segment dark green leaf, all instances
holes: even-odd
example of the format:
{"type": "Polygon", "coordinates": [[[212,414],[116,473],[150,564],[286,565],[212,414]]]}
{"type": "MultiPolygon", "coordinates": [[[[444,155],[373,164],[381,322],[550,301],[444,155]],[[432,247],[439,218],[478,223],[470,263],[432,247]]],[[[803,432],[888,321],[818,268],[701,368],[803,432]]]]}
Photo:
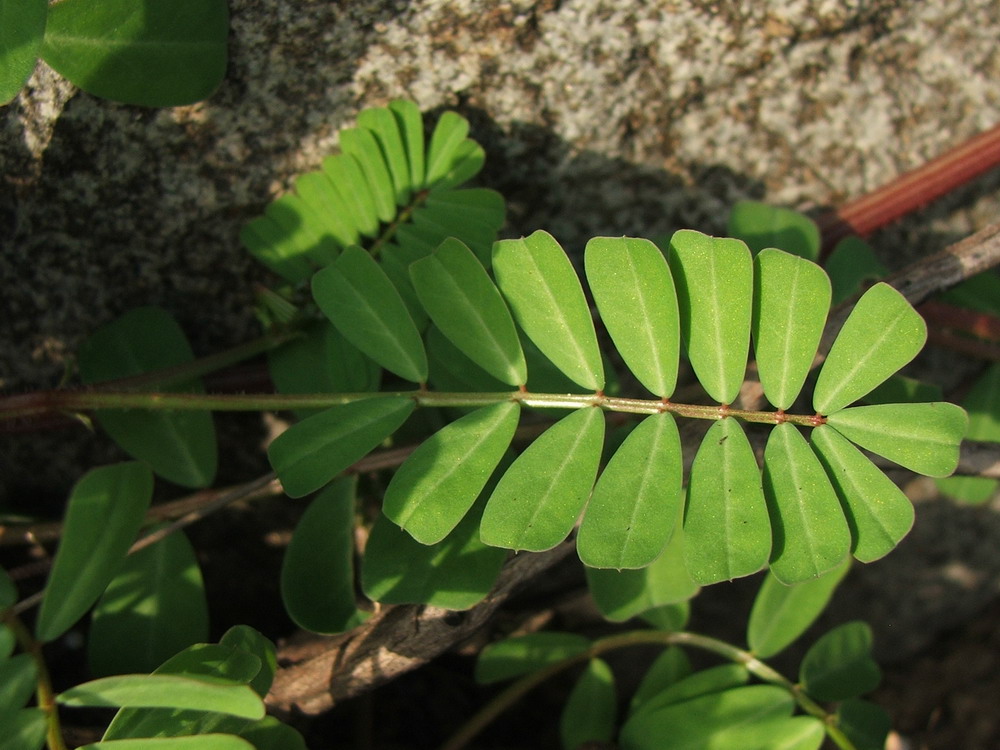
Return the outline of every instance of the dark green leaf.
{"type": "Polygon", "coordinates": [[[268,450],[269,461],[280,479],[285,492],[292,497],[301,497],[320,488],[376,447],[405,421],[414,408],[414,401],[404,397],[388,397],[362,400],[333,407],[293,425],[273,441],[268,450]]]}
{"type": "Polygon", "coordinates": [[[430,325],[426,335],[426,344],[429,361],[429,381],[436,390],[463,392],[501,392],[507,388],[506,384],[494,378],[468,358],[435,327],[430,325]]]}
{"type": "Polygon", "coordinates": [[[541,551],[554,547],[568,536],[592,490],[600,459],[605,425],[603,413],[599,408],[586,407],[575,410],[551,427],[531,444],[505,473],[491,497],[484,513],[481,528],[481,538],[486,544],[517,550],[541,551]]]}
{"type": "Polygon", "coordinates": [[[13,652],[17,643],[15,636],[9,627],[0,623],[0,660],[8,658],[13,652]]]}
{"type": "Polygon", "coordinates": [[[4,730],[0,736],[0,750],[39,750],[45,741],[48,724],[46,711],[38,708],[28,708],[9,712],[0,710],[0,722],[4,730]]]}
{"type": "MultiPolygon", "coordinates": [[[[286,256],[303,258],[318,266],[326,265],[335,259],[342,245],[335,233],[336,228],[329,216],[323,209],[295,194],[285,194],[270,204],[265,211],[265,217],[273,220],[280,230],[279,240],[280,248],[279,253],[286,256]]],[[[299,179],[304,185],[309,175],[299,179]]]]}
{"type": "Polygon", "coordinates": [[[37,639],[44,642],[53,640],[70,628],[98,598],[119,569],[140,528],[151,500],[153,479],[147,467],[138,463],[130,462],[93,469],[77,482],[69,499],[63,527],[62,539],[53,564],[36,626],[37,639]]]}
{"type": "Polygon", "coordinates": [[[303,737],[297,730],[279,721],[273,717],[269,716],[254,723],[240,732],[240,736],[250,742],[256,750],[307,750],[303,737]]]}
{"type": "Polygon", "coordinates": [[[832,282],[832,304],[837,305],[860,292],[865,282],[876,280],[886,275],[888,271],[877,258],[869,245],[858,237],[850,236],[839,241],[825,263],[825,268],[832,282]]]}
{"type": "Polygon", "coordinates": [[[891,718],[882,707],[860,699],[852,698],[841,703],[837,710],[837,726],[852,742],[856,750],[884,750],[891,727],[891,718]]]}
{"type": "Polygon", "coordinates": [[[748,575],[762,569],[767,563],[771,548],[771,528],[761,483],[760,473],[751,447],[741,426],[735,419],[727,418],[714,423],[703,440],[692,465],[684,522],[686,564],[693,580],[703,585],[748,575]]]}
{"type": "Polygon", "coordinates": [[[510,444],[517,426],[521,408],[513,401],[480,408],[443,428],[422,443],[394,475],[385,493],[382,512],[422,544],[434,544],[445,538],[459,522],[479,495],[510,444]]]}
{"type": "Polygon", "coordinates": [[[36,665],[32,654],[22,653],[5,660],[0,661],[0,714],[24,707],[36,689],[36,665]]]}
{"type": "Polygon", "coordinates": [[[701,384],[711,398],[721,403],[730,404],[736,397],[743,382],[748,357],[752,314],[753,276],[752,258],[745,244],[738,240],[711,237],[691,230],[679,230],[670,239],[670,266],[677,288],[682,334],[686,351],[701,384]]]}
{"type": "Polygon", "coordinates": [[[717,693],[744,685],[749,681],[749,672],[745,666],[738,664],[725,664],[692,673],[665,687],[662,691],[648,699],[642,706],[641,711],[653,711],[669,705],[679,703],[706,695],[717,693]]]}
{"type": "MultiPolygon", "coordinates": [[[[970,440],[1000,442],[1000,364],[993,364],[973,386],[961,404],[968,412],[969,422],[965,437],[970,440]]],[[[937,483],[942,492],[949,496],[967,503],[983,502],[991,497],[1000,483],[995,480],[981,477],[953,477],[946,479],[939,479],[937,483]]]]}
{"type": "Polygon", "coordinates": [[[150,672],[175,653],[208,637],[208,608],[201,574],[193,548],[183,533],[179,531],[127,557],[94,609],[88,640],[88,660],[93,676],[130,673],[150,672]]]}
{"type": "Polygon", "coordinates": [[[942,295],[942,299],[953,304],[982,312],[1000,314],[1000,277],[993,268],[992,270],[977,274],[950,289],[942,295]]]}
{"type": "Polygon", "coordinates": [[[281,594],[286,610],[298,626],[313,632],[331,634],[349,630],[367,619],[357,608],[354,589],[354,530],[356,478],[341,477],[337,479],[312,501],[300,520],[285,553],[281,573],[281,594]]]}
{"type": "Polygon", "coordinates": [[[735,204],[728,218],[727,234],[743,240],[755,254],[767,248],[775,248],[814,261],[818,259],[821,241],[819,229],[811,219],[796,211],[753,201],[742,201],[735,204]]]}
{"type": "Polygon", "coordinates": [[[838,567],[817,578],[789,586],[782,583],[772,572],[765,579],[754,601],[749,620],[747,638],[750,649],[757,657],[765,659],[779,653],[804,633],[826,607],[836,587],[850,568],[850,562],[846,561],[838,567]]]}
{"type": "Polygon", "coordinates": [[[560,736],[564,750],[576,750],[587,742],[602,743],[610,742],[614,734],[617,709],[614,675],[607,663],[600,659],[595,658],[590,660],[575,684],[563,708],[560,721],[560,736]]]}
{"type": "Polygon", "coordinates": [[[4,568],[0,567],[0,611],[16,603],[18,595],[17,588],[4,568]]]}
{"type": "MultiPolygon", "coordinates": [[[[491,264],[492,245],[505,219],[505,203],[502,195],[496,191],[484,188],[468,188],[455,190],[437,190],[429,195],[423,209],[415,212],[414,220],[418,222],[423,216],[438,215],[448,218],[448,231],[444,234],[456,237],[468,245],[482,264],[488,268],[491,264]]],[[[434,247],[443,239],[437,236],[434,247]]]]}
{"type": "Polygon", "coordinates": [[[256,657],[261,663],[260,669],[250,681],[250,685],[262,698],[268,693],[277,669],[277,661],[275,645],[256,630],[246,625],[237,625],[230,628],[220,639],[220,645],[226,647],[233,648],[256,657]]]}
{"type": "MultiPolygon", "coordinates": [[[[217,451],[212,417],[209,412],[187,411],[100,410],[96,414],[98,422],[124,450],[134,457],[149,464],[153,471],[171,481],[186,487],[205,487],[213,482],[217,463],[217,451]]],[[[142,307],[134,310],[97,330],[82,346],[79,353],[79,366],[82,379],[88,384],[145,373],[188,363],[195,358],[182,330],[166,311],[155,307],[142,307]]],[[[199,382],[189,382],[158,387],[158,390],[199,393],[204,390],[199,382]]]]}
{"type": "Polygon", "coordinates": [[[79,750],[148,750],[195,750],[255,750],[254,746],[242,738],[227,734],[213,734],[195,736],[129,739],[106,741],[85,745],[79,750]]]}
{"type": "Polygon", "coordinates": [[[642,613],[639,617],[654,628],[666,632],[677,632],[684,629],[690,617],[690,601],[684,601],[673,604],[660,606],[642,613]]]}
{"type": "Polygon", "coordinates": [[[807,693],[813,698],[823,701],[838,701],[861,696],[877,687],[881,679],[880,669],[871,656],[872,634],[868,624],[860,621],[852,621],[833,629],[820,638],[809,650],[801,663],[799,679],[807,693]]]}
{"type": "Polygon", "coordinates": [[[663,650],[647,670],[629,704],[629,714],[637,713],[653,698],[690,674],[691,670],[690,662],[685,652],[677,646],[670,646],[663,650]]]}
{"type": "Polygon", "coordinates": [[[168,3],[151,0],[102,0],[98,3],[81,0],[63,0],[49,8],[42,56],[49,65],[77,86],[92,94],[124,103],[155,107],[167,107],[190,104],[208,97],[220,84],[227,68],[228,6],[224,0],[174,0],[168,3]]]}
{"type": "Polygon", "coordinates": [[[48,6],[47,0],[0,0],[0,106],[8,104],[19,92],[35,68],[45,31],[48,6]]]}
{"type": "Polygon", "coordinates": [[[501,240],[493,246],[493,265],[498,283],[519,325],[544,354],[563,372],[583,388],[598,391],[604,387],[603,366],[591,315],[577,275],[565,253],[553,237],[544,231],[537,231],[528,237],[516,240],[501,240]]]}
{"type": "Polygon", "coordinates": [[[894,375],[864,397],[862,401],[867,404],[906,403],[932,402],[943,400],[943,393],[940,385],[921,381],[900,375],[894,375]]]}
{"type": "Polygon", "coordinates": [[[368,253],[354,245],[344,251],[338,260],[315,275],[312,282],[313,296],[323,312],[352,344],[388,370],[412,382],[423,383],[427,378],[427,360],[420,335],[401,297],[385,273],[368,253]]]}
{"type": "Polygon", "coordinates": [[[475,669],[475,680],[481,684],[487,684],[512,679],[533,672],[546,666],[583,653],[590,647],[590,641],[581,634],[545,631],[507,639],[489,645],[480,652],[475,669]]]}

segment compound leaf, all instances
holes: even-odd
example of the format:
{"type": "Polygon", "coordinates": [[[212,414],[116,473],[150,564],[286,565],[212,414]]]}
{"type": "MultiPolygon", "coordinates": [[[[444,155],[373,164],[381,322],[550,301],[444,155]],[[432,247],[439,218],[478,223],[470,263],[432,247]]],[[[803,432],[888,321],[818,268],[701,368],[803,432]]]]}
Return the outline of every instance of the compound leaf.
{"type": "Polygon", "coordinates": [[[148,468],[139,463],[129,462],[93,469],[77,482],[68,501],[61,542],[55,558],[36,626],[36,636],[42,643],[53,640],[70,628],[100,596],[121,565],[141,526],[150,503],[153,486],[153,478],[148,468]]]}
{"type": "Polygon", "coordinates": [[[275,439],[268,449],[270,463],[281,480],[285,493],[292,497],[301,497],[320,488],[369,452],[402,425],[414,408],[414,402],[405,396],[368,399],[335,406],[295,424],[275,439]]]}
{"type": "Polygon", "coordinates": [[[743,382],[748,357],[752,311],[753,278],[752,259],[746,245],[740,240],[713,237],[689,230],[680,230],[671,237],[669,261],[677,287],[682,335],[688,356],[701,384],[709,396],[720,403],[729,404],[735,399],[743,382]]]}
{"type": "Polygon", "coordinates": [[[769,401],[780,410],[788,409],[796,399],[811,367],[824,327],[830,302],[831,290],[830,280],[820,267],[795,255],[773,249],[765,249],[754,258],[754,289],[752,335],[760,382],[769,401]]]}
{"type": "Polygon", "coordinates": [[[953,404],[944,402],[875,405],[845,409],[830,415],[827,419],[828,424],[854,443],[915,472],[934,477],[943,477],[951,474],[957,466],[961,441],[965,433],[968,419],[964,410],[953,404]]]}
{"type": "Polygon", "coordinates": [[[676,293],[670,270],[661,252],[652,242],[642,238],[592,238],[587,244],[585,252],[585,267],[588,281],[603,321],[625,363],[643,385],[652,393],[667,399],[673,392],[677,379],[680,345],[680,328],[676,293]]]}
{"type": "Polygon", "coordinates": [[[577,680],[563,708],[560,720],[560,735],[563,750],[576,750],[587,743],[607,743],[613,738],[617,708],[617,700],[614,676],[608,664],[601,659],[595,658],[588,661],[587,665],[577,680]]]}
{"type": "Polygon", "coordinates": [[[761,476],[751,447],[741,426],[735,419],[727,418],[715,422],[704,437],[692,465],[683,527],[685,536],[685,560],[693,581],[703,585],[736,578],[756,572],[767,564],[771,548],[771,528],[761,482],[761,476]]]}
{"type": "Polygon", "coordinates": [[[546,666],[583,653],[590,647],[589,639],[576,633],[545,631],[506,639],[486,646],[480,653],[475,666],[475,678],[478,683],[485,684],[508,680],[533,672],[546,666]]]}
{"type": "Polygon", "coordinates": [[[449,424],[423,442],[394,475],[386,491],[383,506],[384,514],[423,544],[434,544],[445,538],[459,522],[478,497],[512,441],[518,422],[520,408],[516,403],[508,402],[480,408],[449,424]]]}
{"type": "Polygon", "coordinates": [[[481,525],[481,539],[486,544],[517,550],[541,551],[554,547],[565,539],[573,527],[592,489],[600,460],[605,426],[603,413],[599,408],[585,407],[572,412],[551,427],[531,444],[505,473],[488,502],[481,525]]]}
{"type": "Polygon", "coordinates": [[[590,312],[578,277],[565,253],[553,237],[544,231],[536,231],[527,238],[497,241],[493,250],[493,265],[498,283],[519,325],[544,354],[564,373],[583,388],[598,391],[604,387],[603,365],[590,312]]]}
{"type": "Polygon", "coordinates": [[[914,358],[924,345],[927,336],[926,325],[923,319],[900,293],[885,283],[877,283],[862,296],[840,331],[821,369],[814,392],[813,406],[818,413],[828,415],[840,410],[867,394],[914,358]]]}
{"type": "Polygon", "coordinates": [[[0,0],[0,106],[6,105],[17,95],[33,71],[36,65],[38,53],[41,48],[46,25],[48,6],[47,0],[0,0]]]}
{"type": "Polygon", "coordinates": [[[728,221],[727,235],[743,240],[755,254],[767,248],[775,248],[815,262],[819,256],[821,239],[818,227],[812,220],[797,211],[754,201],[739,201],[731,210],[728,221]]]}
{"type": "Polygon", "coordinates": [[[835,628],[816,641],[806,654],[801,664],[799,678],[806,692],[815,699],[823,701],[838,701],[857,697],[873,690],[881,681],[881,671],[871,656],[872,634],[869,624],[859,621],[852,621],[835,628]]]}

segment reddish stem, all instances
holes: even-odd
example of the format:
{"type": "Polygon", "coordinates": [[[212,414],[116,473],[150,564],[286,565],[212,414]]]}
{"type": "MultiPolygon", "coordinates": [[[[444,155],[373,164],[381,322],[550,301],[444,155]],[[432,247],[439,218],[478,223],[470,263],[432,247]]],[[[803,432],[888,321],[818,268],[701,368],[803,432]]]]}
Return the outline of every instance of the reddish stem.
{"type": "Polygon", "coordinates": [[[946,328],[956,332],[963,332],[982,340],[994,342],[1000,342],[1000,317],[991,314],[959,307],[935,300],[925,302],[917,309],[925,319],[931,329],[937,329],[946,328]]]}

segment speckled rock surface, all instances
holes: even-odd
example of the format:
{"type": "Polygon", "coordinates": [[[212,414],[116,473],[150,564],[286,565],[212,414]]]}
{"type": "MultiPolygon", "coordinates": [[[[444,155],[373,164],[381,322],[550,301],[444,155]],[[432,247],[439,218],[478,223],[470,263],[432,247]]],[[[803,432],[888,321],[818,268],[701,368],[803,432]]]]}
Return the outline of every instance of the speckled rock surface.
{"type": "MultiPolygon", "coordinates": [[[[238,231],[301,172],[314,168],[360,109],[398,97],[412,97],[425,112],[454,107],[470,118],[489,160],[480,181],[508,195],[511,235],[545,227],[572,249],[598,233],[654,236],[684,226],[720,233],[732,201],[747,196],[804,209],[835,204],[864,193],[1000,121],[1000,3],[990,0],[940,4],[907,0],[757,2],[545,0],[541,2],[358,0],[339,3],[233,0],[230,71],[218,93],[199,105],[159,111],[117,105],[79,93],[41,65],[16,103],[0,110],[0,283],[0,391],[13,392],[56,385],[73,351],[92,328],[140,304],[161,304],[176,315],[201,354],[253,337],[259,329],[252,313],[253,283],[270,279],[239,246],[238,231]]],[[[34,495],[63,492],[86,462],[115,454],[78,434],[0,438],[1,485],[30,507],[34,495]]],[[[1000,178],[995,172],[874,240],[891,263],[936,249],[994,219],[1000,178]]],[[[1000,561],[992,559],[982,579],[1000,574],[1000,561]]],[[[228,423],[232,432],[247,432],[246,418],[228,423]]],[[[232,478],[244,467],[224,460],[232,478]]]]}

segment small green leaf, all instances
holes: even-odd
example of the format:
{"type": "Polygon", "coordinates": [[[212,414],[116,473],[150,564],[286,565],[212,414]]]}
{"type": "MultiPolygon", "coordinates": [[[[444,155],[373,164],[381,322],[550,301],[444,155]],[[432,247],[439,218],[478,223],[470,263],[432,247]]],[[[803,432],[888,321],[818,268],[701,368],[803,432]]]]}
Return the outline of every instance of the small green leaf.
{"type": "Polygon", "coordinates": [[[913,404],[892,404],[857,407],[843,410],[829,416],[826,422],[848,439],[862,447],[918,473],[935,477],[949,476],[958,464],[960,443],[965,433],[968,419],[964,409],[947,402],[913,404]]]}
{"type": "Polygon", "coordinates": [[[779,653],[801,636],[823,611],[837,586],[850,568],[850,562],[846,561],[839,566],[819,577],[789,586],[782,583],[772,572],[767,575],[754,601],[748,624],[747,640],[751,651],[759,658],[766,659],[779,653]]]}
{"type": "Polygon", "coordinates": [[[823,701],[838,701],[861,696],[877,687],[881,679],[880,669],[871,656],[872,634],[868,624],[860,621],[852,621],[833,629],[816,641],[804,657],[800,667],[799,679],[807,693],[813,698],[823,701]]]}
{"type": "Polygon", "coordinates": [[[617,707],[617,700],[614,676],[608,664],[601,659],[595,658],[590,660],[575,684],[563,708],[560,720],[560,737],[564,750],[576,750],[586,743],[609,743],[614,736],[617,707]]]}
{"type": "Polygon", "coordinates": [[[517,550],[541,551],[554,547],[566,538],[574,526],[593,487],[601,455],[605,425],[603,413],[599,408],[585,407],[571,413],[552,426],[529,446],[506,472],[491,497],[484,513],[481,528],[481,540],[488,545],[517,550]]]}
{"type": "Polygon", "coordinates": [[[53,564],[36,626],[36,637],[43,642],[52,641],[70,628],[99,597],[120,567],[142,524],[152,496],[153,478],[147,467],[139,463],[129,462],[93,469],[77,482],[69,499],[63,527],[62,539],[53,564]]]}
{"type": "Polygon", "coordinates": [[[473,141],[466,138],[469,130],[469,122],[455,112],[447,111],[440,116],[431,138],[427,159],[426,186],[431,189],[446,189],[466,181],[481,169],[485,156],[481,147],[473,141]]]}
{"type": "Polygon", "coordinates": [[[475,669],[475,680],[482,685],[512,679],[535,671],[544,667],[585,652],[590,646],[590,641],[582,635],[571,633],[544,631],[503,640],[489,645],[480,652],[475,669]]]}
{"type": "Polygon", "coordinates": [[[321,169],[348,208],[347,215],[363,236],[376,237],[379,229],[379,220],[375,205],[375,200],[365,178],[360,165],[354,157],[348,154],[340,154],[324,158],[321,169]]]}
{"type": "Polygon", "coordinates": [[[527,238],[497,241],[493,250],[493,265],[498,283],[519,325],[544,354],[563,372],[583,388],[598,391],[604,387],[603,365],[590,312],[578,277],[565,253],[553,237],[544,231],[536,231],[527,238]]]}
{"type": "Polygon", "coordinates": [[[891,718],[882,707],[861,699],[851,698],[841,703],[837,710],[837,727],[850,739],[856,750],[884,750],[889,733],[892,727],[891,718]]]}
{"type": "Polygon", "coordinates": [[[640,568],[650,564],[660,554],[671,535],[681,502],[682,459],[680,438],[673,415],[667,413],[648,416],[629,435],[610,461],[596,484],[581,525],[578,538],[578,552],[585,565],[601,568],[640,568]]]}
{"type": "Polygon", "coordinates": [[[749,681],[749,673],[746,667],[740,664],[724,664],[719,666],[704,669],[686,676],[672,684],[668,685],[659,693],[651,697],[643,705],[640,711],[653,711],[669,705],[679,703],[706,695],[717,693],[744,685],[749,681]]]}
{"type": "Polygon", "coordinates": [[[401,132],[391,111],[387,108],[367,108],[359,114],[357,119],[358,125],[371,131],[378,143],[392,179],[395,203],[403,207],[409,200],[413,183],[409,171],[409,164],[401,132]]]}
{"type": "Polygon", "coordinates": [[[354,530],[356,478],[340,477],[316,496],[300,519],[285,554],[281,571],[281,596],[287,612],[297,625],[312,632],[328,634],[345,632],[367,619],[357,608],[354,589],[354,530]]]}
{"type": "Polygon", "coordinates": [[[20,91],[35,68],[45,31],[48,5],[47,0],[0,0],[0,106],[8,104],[20,91]]]}
{"type": "Polygon", "coordinates": [[[685,652],[677,646],[669,646],[660,653],[647,670],[633,696],[629,705],[629,715],[634,714],[643,709],[650,700],[687,676],[691,673],[691,664],[685,652]]]}
{"type": "Polygon", "coordinates": [[[603,321],[625,363],[650,392],[666,399],[672,394],[676,384],[680,349],[680,330],[677,297],[669,267],[659,249],[649,240],[626,238],[593,238],[586,244],[585,265],[588,281],[603,321]]]}
{"type": "Polygon", "coordinates": [[[825,268],[830,277],[832,285],[832,305],[838,305],[861,291],[865,282],[877,280],[888,274],[888,271],[876,257],[871,247],[857,236],[849,236],[839,241],[825,263],[825,268]]]}
{"type": "Polygon", "coordinates": [[[506,402],[481,408],[444,427],[421,444],[394,475],[385,493],[382,512],[422,544],[433,544],[445,538],[459,522],[480,494],[511,442],[517,427],[520,409],[516,403],[506,402]]]}
{"type": "Polygon", "coordinates": [[[512,318],[499,292],[480,263],[465,244],[450,237],[444,241],[433,254],[411,265],[410,273],[418,298],[439,330],[467,356],[493,376],[511,386],[521,386],[528,380],[525,360],[512,318]]]}
{"type": "Polygon", "coordinates": [[[255,750],[308,750],[303,737],[297,730],[279,721],[273,717],[269,716],[240,731],[240,736],[252,744],[255,750]]]}
{"type": "Polygon", "coordinates": [[[384,272],[369,254],[356,245],[345,250],[337,261],[316,274],[312,281],[313,296],[322,311],[351,343],[385,368],[412,382],[423,383],[427,378],[427,360],[420,335],[400,295],[384,272]]]}
{"type": "Polygon", "coordinates": [[[93,743],[84,746],[79,750],[147,750],[215,750],[256,750],[254,746],[244,739],[230,734],[222,734],[212,733],[195,736],[128,739],[104,741],[93,743]]]}
{"type": "Polygon", "coordinates": [[[389,105],[389,109],[395,117],[403,142],[409,164],[411,185],[416,189],[425,185],[424,131],[421,113],[416,104],[408,100],[393,100],[389,105]]]}
{"type": "Polygon", "coordinates": [[[776,248],[815,262],[819,256],[821,241],[820,232],[815,222],[799,212],[754,201],[742,201],[735,204],[728,218],[727,235],[744,240],[754,254],[768,248],[776,248]]]}
{"type": "Polygon", "coordinates": [[[44,744],[48,727],[47,714],[42,708],[27,708],[14,711],[6,712],[0,711],[0,717],[4,731],[0,736],[0,750],[40,750],[44,744]]]}
{"type": "Polygon", "coordinates": [[[752,334],[760,382],[769,401],[780,410],[788,409],[799,394],[817,351],[829,308],[831,291],[830,280],[820,267],[802,258],[774,249],[765,249],[754,258],[754,290],[752,334]]]}
{"type": "Polygon", "coordinates": [[[0,717],[4,712],[22,708],[30,699],[36,688],[36,665],[32,654],[22,653],[5,660],[0,661],[0,717]]]}
{"type": "Polygon", "coordinates": [[[75,686],[59,694],[56,699],[60,705],[70,706],[117,707],[146,707],[169,708],[221,713],[249,719],[261,719],[266,713],[261,699],[249,686],[234,684],[224,680],[205,677],[196,678],[166,674],[147,675],[123,675],[98,679],[75,686]]]}
{"type": "Polygon", "coordinates": [[[349,128],[340,131],[340,145],[343,152],[354,157],[360,166],[372,195],[377,216],[383,222],[388,223],[394,220],[396,216],[395,188],[387,165],[375,137],[369,130],[362,128],[349,128]]]}
{"type": "MultiPolygon", "coordinates": [[[[300,175],[294,180],[295,191],[301,200],[322,223],[323,235],[341,248],[360,243],[360,233],[348,202],[334,186],[327,174],[321,171],[317,171],[300,175]]],[[[292,212],[285,212],[289,215],[283,223],[281,214],[274,216],[277,223],[289,226],[289,219],[293,219],[290,229],[293,233],[300,222],[292,212]]],[[[268,207],[266,215],[270,216],[274,207],[280,204],[280,198],[268,207]]],[[[309,251],[307,246],[297,250],[298,255],[309,251]]]]}
{"type": "Polygon", "coordinates": [[[682,336],[688,356],[701,384],[711,398],[723,404],[730,404],[736,397],[743,382],[748,357],[752,312],[753,278],[752,258],[746,245],[740,240],[712,237],[690,230],[679,230],[670,239],[669,263],[677,287],[682,336]]]}
{"type": "MultiPolygon", "coordinates": [[[[213,482],[217,464],[217,451],[212,416],[208,411],[179,411],[107,410],[96,412],[97,420],[113,439],[130,455],[149,464],[153,471],[171,481],[186,487],[205,487],[213,482]]],[[[78,360],[83,383],[90,384],[155,371],[192,362],[194,355],[183,332],[173,318],[162,308],[142,307],[131,311],[94,332],[80,349],[78,360]]],[[[158,390],[199,393],[204,391],[201,382],[190,382],[157,386],[158,390]]]]}
{"type": "Polygon", "coordinates": [[[228,4],[223,0],[173,0],[167,3],[150,0],[102,0],[98,3],[81,0],[63,0],[50,6],[41,57],[54,69],[77,86],[92,94],[120,102],[151,107],[168,107],[190,104],[208,97],[221,83],[226,70],[228,31],[228,4]]]}
{"type": "Polygon", "coordinates": [[[867,394],[914,358],[926,342],[927,332],[923,319],[900,293],[885,283],[878,283],[869,289],[860,299],[837,336],[819,374],[813,397],[813,406],[818,413],[829,415],[842,409],[867,394]]]}
{"type": "Polygon", "coordinates": [[[219,642],[221,646],[235,649],[255,657],[260,661],[261,665],[259,670],[249,683],[252,688],[263,698],[268,693],[277,669],[277,660],[275,644],[253,628],[246,625],[235,625],[225,632],[219,642]]]}
{"type": "Polygon", "coordinates": [[[405,396],[367,399],[332,407],[292,426],[273,441],[268,450],[270,463],[281,480],[285,493],[292,497],[301,497],[320,488],[364,456],[402,425],[414,408],[414,402],[405,396]]]}
{"type": "Polygon", "coordinates": [[[751,447],[741,426],[735,419],[727,418],[715,422],[704,437],[692,465],[684,522],[686,564],[693,580],[704,585],[748,575],[762,569],[767,563],[771,548],[771,530],[758,467],[751,447]]]}
{"type": "Polygon", "coordinates": [[[87,643],[88,661],[93,676],[143,672],[150,672],[175,653],[208,637],[208,608],[201,573],[193,548],[183,532],[172,534],[126,558],[94,609],[87,643]]]}
{"type": "Polygon", "coordinates": [[[796,427],[786,422],[773,427],[764,452],[763,487],[768,506],[773,534],[770,570],[781,582],[789,585],[817,577],[839,565],[849,554],[851,535],[840,503],[823,468],[796,427]]]}
{"type": "Polygon", "coordinates": [[[850,442],[829,425],[821,425],[812,431],[811,442],[842,504],[852,535],[852,555],[861,562],[870,562],[882,557],[894,548],[913,526],[914,514],[912,503],[894,483],[850,442]]]}

